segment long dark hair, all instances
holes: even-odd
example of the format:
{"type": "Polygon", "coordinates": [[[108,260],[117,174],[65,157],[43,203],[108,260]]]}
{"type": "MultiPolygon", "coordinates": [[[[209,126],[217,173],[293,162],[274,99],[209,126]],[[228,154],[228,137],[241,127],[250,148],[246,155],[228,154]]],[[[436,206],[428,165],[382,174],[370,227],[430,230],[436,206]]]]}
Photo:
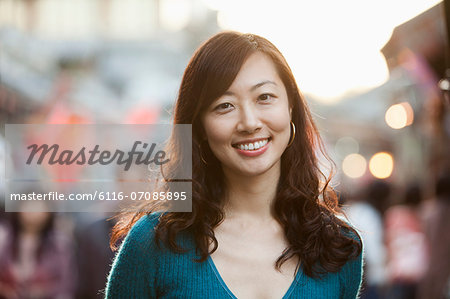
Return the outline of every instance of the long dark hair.
{"type": "MultiPolygon", "coordinates": [[[[286,260],[298,255],[302,263],[303,271],[309,276],[313,277],[326,272],[337,272],[348,260],[361,254],[361,244],[358,234],[347,223],[336,216],[339,212],[336,194],[329,185],[331,174],[327,178],[319,169],[317,153],[321,153],[331,162],[324,150],[322,142],[305,101],[298,88],[291,70],[285,59],[276,47],[266,39],[256,35],[233,32],[222,32],[209,39],[196,51],[185,70],[174,111],[174,124],[192,124],[192,213],[178,213],[170,212],[162,214],[155,230],[155,240],[164,241],[175,253],[184,251],[175,242],[176,235],[184,231],[192,232],[200,257],[199,262],[203,262],[219,246],[213,231],[224,219],[223,209],[225,189],[224,177],[221,165],[210,149],[207,143],[203,142],[205,134],[201,121],[202,114],[207,107],[230,87],[246,59],[253,53],[259,51],[271,58],[286,89],[292,111],[292,120],[296,127],[296,135],[291,145],[286,149],[281,158],[281,174],[273,207],[276,220],[282,225],[289,244],[275,264],[278,270],[286,260]],[[209,251],[209,245],[212,240],[214,247],[209,251]]],[[[111,246],[127,234],[132,226],[145,212],[138,212],[133,214],[122,214],[112,233],[111,246]]],[[[171,149],[182,156],[183,152],[172,135],[171,149]]],[[[177,172],[174,165],[169,173],[177,172]]]]}

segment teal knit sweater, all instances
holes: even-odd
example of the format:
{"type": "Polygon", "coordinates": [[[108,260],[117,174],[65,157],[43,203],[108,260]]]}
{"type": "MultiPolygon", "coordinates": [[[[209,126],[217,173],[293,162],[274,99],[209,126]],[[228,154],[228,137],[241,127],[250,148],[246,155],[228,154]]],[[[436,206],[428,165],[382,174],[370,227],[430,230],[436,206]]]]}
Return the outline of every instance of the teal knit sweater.
{"type": "MultiPolygon", "coordinates": [[[[200,257],[195,253],[193,240],[185,234],[180,234],[176,242],[184,248],[191,248],[188,252],[180,254],[175,253],[167,249],[162,245],[160,250],[154,240],[154,228],[158,221],[159,214],[153,214],[149,216],[145,216],[138,220],[128,234],[121,246],[115,258],[108,280],[106,290],[106,298],[191,298],[195,299],[206,298],[236,298],[223,281],[210,256],[203,264],[192,260],[200,257]]],[[[310,298],[353,298],[357,297],[361,281],[362,269],[362,254],[357,259],[351,260],[345,264],[339,272],[327,274],[320,279],[313,279],[307,276],[299,269],[293,282],[283,298],[310,298]]]]}

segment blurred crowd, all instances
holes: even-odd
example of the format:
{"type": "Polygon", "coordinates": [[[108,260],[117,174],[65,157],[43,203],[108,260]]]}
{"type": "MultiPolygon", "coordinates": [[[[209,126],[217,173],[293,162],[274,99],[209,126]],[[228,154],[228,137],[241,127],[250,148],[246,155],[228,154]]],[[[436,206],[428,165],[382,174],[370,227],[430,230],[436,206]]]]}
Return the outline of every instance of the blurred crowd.
{"type": "Polygon", "coordinates": [[[363,193],[356,197],[347,199],[343,202],[344,209],[350,222],[357,228],[363,238],[364,246],[364,282],[360,298],[366,299],[385,298],[450,298],[450,236],[448,232],[450,227],[450,171],[441,174],[432,188],[432,198],[425,197],[424,187],[418,181],[402,187],[394,186],[383,180],[374,181],[368,184],[363,193]]]}
{"type": "Polygon", "coordinates": [[[109,235],[114,221],[107,219],[108,215],[102,215],[87,213],[67,213],[33,212],[3,213],[0,219],[0,298],[104,298],[102,291],[105,286],[107,277],[113,257],[113,253],[109,246],[109,235]]]}

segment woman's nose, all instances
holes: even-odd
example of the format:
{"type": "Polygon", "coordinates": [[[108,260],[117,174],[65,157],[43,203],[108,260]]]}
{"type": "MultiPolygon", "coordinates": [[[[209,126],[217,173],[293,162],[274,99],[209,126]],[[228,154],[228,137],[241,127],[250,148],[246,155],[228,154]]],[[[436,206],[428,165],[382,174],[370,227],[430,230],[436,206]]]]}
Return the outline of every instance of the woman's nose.
{"type": "Polygon", "coordinates": [[[248,133],[253,133],[261,129],[262,125],[260,118],[257,111],[254,107],[249,106],[247,107],[243,107],[240,112],[240,117],[237,129],[239,132],[248,133]]]}

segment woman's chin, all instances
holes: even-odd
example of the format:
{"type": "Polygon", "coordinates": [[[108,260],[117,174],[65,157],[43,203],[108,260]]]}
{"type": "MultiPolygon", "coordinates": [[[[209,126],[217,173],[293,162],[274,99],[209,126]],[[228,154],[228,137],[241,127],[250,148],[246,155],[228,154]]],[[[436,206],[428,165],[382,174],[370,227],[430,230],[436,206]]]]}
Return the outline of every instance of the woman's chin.
{"type": "Polygon", "coordinates": [[[228,171],[225,171],[226,174],[232,175],[236,175],[242,177],[255,177],[264,175],[272,172],[273,171],[277,171],[275,165],[280,164],[280,163],[275,162],[277,163],[272,164],[272,165],[264,163],[252,164],[248,165],[242,164],[237,167],[232,168],[228,168],[228,171]]]}

